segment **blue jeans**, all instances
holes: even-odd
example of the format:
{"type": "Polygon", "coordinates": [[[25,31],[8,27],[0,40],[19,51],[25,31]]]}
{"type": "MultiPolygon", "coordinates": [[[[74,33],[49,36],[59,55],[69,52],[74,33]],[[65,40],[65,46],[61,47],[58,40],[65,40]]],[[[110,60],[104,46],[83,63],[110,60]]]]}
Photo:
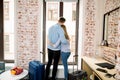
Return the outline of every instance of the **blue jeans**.
{"type": "Polygon", "coordinates": [[[65,79],[68,79],[68,66],[67,61],[70,55],[70,52],[61,52],[62,64],[63,62],[64,70],[64,75],[65,79]]]}

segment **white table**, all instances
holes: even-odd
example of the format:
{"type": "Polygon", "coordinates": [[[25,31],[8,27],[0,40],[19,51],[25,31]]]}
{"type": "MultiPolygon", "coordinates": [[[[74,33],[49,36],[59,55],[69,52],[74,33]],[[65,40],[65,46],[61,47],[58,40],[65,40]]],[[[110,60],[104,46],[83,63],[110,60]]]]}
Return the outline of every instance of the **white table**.
{"type": "Polygon", "coordinates": [[[11,71],[9,70],[7,71],[6,71],[1,74],[0,75],[0,80],[18,80],[23,78],[28,75],[28,71],[27,70],[23,70],[23,71],[21,74],[17,75],[13,75],[9,72],[11,71]]]}

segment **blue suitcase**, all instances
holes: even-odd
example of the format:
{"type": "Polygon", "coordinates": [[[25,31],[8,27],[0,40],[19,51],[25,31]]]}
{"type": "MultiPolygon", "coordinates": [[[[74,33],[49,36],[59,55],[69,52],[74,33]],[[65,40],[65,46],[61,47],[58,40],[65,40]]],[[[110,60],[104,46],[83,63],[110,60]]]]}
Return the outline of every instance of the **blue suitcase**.
{"type": "Polygon", "coordinates": [[[44,75],[45,69],[45,65],[39,61],[30,61],[29,64],[29,80],[44,80],[44,75]]]}

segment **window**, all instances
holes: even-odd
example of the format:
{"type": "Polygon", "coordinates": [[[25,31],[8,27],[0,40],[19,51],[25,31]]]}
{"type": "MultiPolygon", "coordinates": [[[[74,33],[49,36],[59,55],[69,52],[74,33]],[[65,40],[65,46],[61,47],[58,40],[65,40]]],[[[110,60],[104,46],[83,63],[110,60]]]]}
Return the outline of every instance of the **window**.
{"type": "Polygon", "coordinates": [[[5,20],[9,20],[9,1],[5,1],[4,4],[4,18],[5,20]]]}
{"type": "Polygon", "coordinates": [[[4,13],[3,11],[4,15],[4,32],[3,30],[4,34],[4,60],[7,62],[14,62],[14,0],[10,0],[8,1],[4,1],[4,7],[3,5],[4,9],[3,7],[4,11],[3,9],[4,13]]]}
{"type": "MultiPolygon", "coordinates": [[[[70,57],[68,58],[68,62],[71,63],[73,62],[73,55],[78,54],[78,53],[76,53],[77,46],[76,45],[77,43],[76,42],[78,41],[76,40],[76,35],[77,33],[76,33],[77,26],[76,26],[76,19],[75,20],[73,20],[73,12],[72,12],[74,10],[74,12],[76,13],[76,2],[65,2],[63,4],[64,7],[63,7],[63,15],[66,18],[66,21],[65,24],[67,29],[68,34],[70,36],[70,48],[71,48],[71,54],[70,57]],[[73,4],[74,4],[74,7],[73,7],[73,4]],[[68,6],[70,9],[68,9],[68,6]],[[70,13],[68,14],[68,13],[70,13]],[[73,9],[74,8],[74,9],[73,9]]],[[[74,17],[76,17],[76,14],[74,15],[74,17]]]]}
{"type": "MultiPolygon", "coordinates": [[[[46,19],[43,24],[46,24],[43,26],[45,30],[44,29],[45,33],[44,31],[43,36],[47,36],[42,39],[44,40],[43,47],[43,52],[47,53],[44,55],[43,56],[44,59],[42,60],[45,62],[49,61],[46,59],[48,59],[47,56],[48,58],[47,50],[47,46],[46,42],[47,44],[46,40],[47,42],[48,29],[54,24],[56,24],[60,15],[63,15],[66,19],[65,26],[66,24],[67,31],[69,35],[71,40],[70,41],[71,52],[71,56],[70,56],[68,61],[70,62],[68,63],[73,63],[73,55],[74,55],[78,54],[76,50],[77,50],[77,42],[76,38],[77,39],[76,37],[78,36],[75,36],[79,34],[77,33],[78,31],[76,32],[78,26],[76,24],[76,12],[77,14],[76,10],[77,2],[54,2],[50,1],[52,2],[45,2],[46,6],[42,6],[47,9],[43,9],[47,11],[43,11],[45,15],[43,18],[47,18],[46,19]],[[69,6],[69,10],[68,8],[69,6]]],[[[75,60],[77,60],[76,58],[75,60]]]]}

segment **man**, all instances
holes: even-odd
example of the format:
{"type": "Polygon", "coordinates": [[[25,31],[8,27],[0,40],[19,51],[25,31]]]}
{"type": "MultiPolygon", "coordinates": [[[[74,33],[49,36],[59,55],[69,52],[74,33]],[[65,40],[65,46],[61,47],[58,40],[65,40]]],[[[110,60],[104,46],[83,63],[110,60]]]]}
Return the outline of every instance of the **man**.
{"type": "MultiPolygon", "coordinates": [[[[53,67],[52,76],[52,80],[55,80],[58,66],[58,64],[60,57],[60,51],[61,45],[59,44],[56,48],[48,44],[48,62],[46,68],[45,80],[50,80],[48,79],[50,71],[50,67],[53,61],[53,67]]],[[[62,30],[61,25],[63,25],[65,21],[65,18],[61,17],[58,21],[58,23],[54,25],[49,29],[48,34],[48,40],[52,43],[54,44],[55,43],[58,41],[59,38],[61,42],[62,43],[66,44],[67,42],[66,37],[65,39],[63,28],[62,30]]]]}

